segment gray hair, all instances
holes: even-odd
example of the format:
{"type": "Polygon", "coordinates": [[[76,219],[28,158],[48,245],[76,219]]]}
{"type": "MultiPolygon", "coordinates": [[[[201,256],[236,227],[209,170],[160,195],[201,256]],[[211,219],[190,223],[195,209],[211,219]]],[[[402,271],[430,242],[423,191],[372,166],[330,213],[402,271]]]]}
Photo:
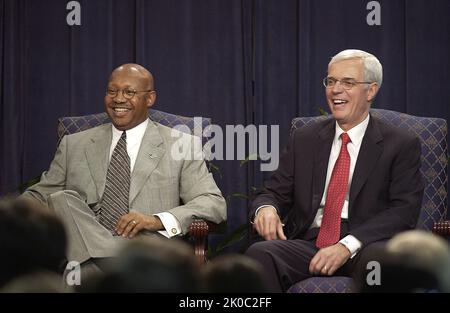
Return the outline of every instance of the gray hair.
{"type": "Polygon", "coordinates": [[[442,292],[450,292],[450,249],[446,240],[423,230],[409,230],[396,235],[386,243],[386,252],[391,255],[399,258],[404,266],[410,266],[422,269],[433,275],[438,281],[442,292]]]}
{"type": "Polygon", "coordinates": [[[345,60],[354,59],[360,59],[363,61],[364,69],[364,80],[368,82],[376,82],[378,85],[378,87],[381,87],[383,74],[382,71],[382,66],[378,59],[373,55],[367,52],[361,50],[351,49],[347,49],[349,50],[344,50],[335,55],[330,61],[328,66],[336,62],[345,60]]]}

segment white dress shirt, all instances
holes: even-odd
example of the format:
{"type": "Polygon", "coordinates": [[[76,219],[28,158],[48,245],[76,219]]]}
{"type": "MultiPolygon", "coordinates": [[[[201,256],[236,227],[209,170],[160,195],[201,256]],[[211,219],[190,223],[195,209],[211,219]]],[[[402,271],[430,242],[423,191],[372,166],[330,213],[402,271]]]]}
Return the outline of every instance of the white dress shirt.
{"type": "MultiPolygon", "coordinates": [[[[347,219],[348,217],[349,193],[353,175],[358,155],[360,150],[361,144],[369,122],[370,116],[369,114],[361,123],[350,129],[347,133],[352,141],[347,144],[347,149],[350,156],[350,169],[348,187],[341,214],[341,219],[347,219]]],[[[310,227],[310,228],[319,227],[321,226],[328,186],[330,181],[333,169],[339,155],[342,144],[340,136],[344,132],[336,121],[336,127],[335,136],[333,141],[330,155],[328,165],[326,180],[324,191],[319,207],[318,211],[310,227]]],[[[341,239],[340,243],[344,244],[350,251],[353,258],[363,245],[358,239],[351,235],[348,235],[341,239]]]]}
{"type": "MultiPolygon", "coordinates": [[[[143,137],[147,128],[150,119],[146,119],[146,120],[133,128],[126,131],[127,151],[130,158],[130,173],[134,172],[133,171],[134,167],[136,161],[143,137]]],[[[168,212],[162,212],[154,215],[159,217],[165,229],[157,232],[168,238],[175,236],[181,233],[181,226],[179,222],[174,215],[168,212]]],[[[116,129],[112,124],[112,141],[110,150],[109,159],[111,158],[113,151],[117,144],[123,132],[123,131],[116,129]]]]}
{"type": "MultiPolygon", "coordinates": [[[[368,126],[370,115],[368,115],[362,122],[351,129],[347,133],[352,141],[347,144],[347,149],[350,156],[350,169],[347,193],[344,202],[341,214],[341,219],[347,219],[348,215],[349,193],[356,162],[364,135],[368,126]]],[[[333,169],[339,155],[342,143],[340,135],[346,131],[341,129],[336,121],[336,129],[328,164],[325,186],[323,195],[316,215],[310,227],[311,228],[320,227],[322,222],[323,214],[327,192],[333,169]]],[[[338,241],[347,247],[351,253],[351,258],[353,258],[363,245],[358,239],[351,235],[350,234],[338,241]]],[[[266,205],[262,205],[256,211],[255,216],[261,208],[268,206],[266,205]]]]}

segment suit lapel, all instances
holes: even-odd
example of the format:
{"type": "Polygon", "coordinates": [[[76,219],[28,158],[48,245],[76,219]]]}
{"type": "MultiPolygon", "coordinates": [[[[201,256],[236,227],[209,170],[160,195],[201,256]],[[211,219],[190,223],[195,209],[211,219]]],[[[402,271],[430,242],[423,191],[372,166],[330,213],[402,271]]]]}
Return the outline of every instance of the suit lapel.
{"type": "Polygon", "coordinates": [[[366,181],[367,180],[383,150],[382,145],[382,140],[383,138],[379,129],[376,118],[371,116],[369,122],[366,132],[363,138],[354,171],[350,189],[349,202],[349,215],[355,199],[366,181]]]}
{"type": "Polygon", "coordinates": [[[111,124],[107,124],[102,127],[100,127],[96,133],[94,133],[90,139],[91,143],[86,147],[85,151],[88,164],[91,174],[94,180],[97,189],[98,196],[100,199],[105,187],[106,176],[108,164],[109,154],[111,143],[112,137],[111,124]]]}
{"type": "Polygon", "coordinates": [[[130,196],[129,202],[131,204],[140,191],[151,174],[157,166],[165,152],[165,148],[163,146],[163,141],[156,125],[150,120],[144,135],[134,167],[133,171],[131,175],[130,196]]]}
{"type": "Polygon", "coordinates": [[[330,122],[326,124],[318,134],[319,142],[316,151],[314,165],[313,188],[312,208],[315,212],[320,204],[323,195],[327,171],[331,148],[335,133],[335,125],[334,120],[330,120],[330,122]]]}

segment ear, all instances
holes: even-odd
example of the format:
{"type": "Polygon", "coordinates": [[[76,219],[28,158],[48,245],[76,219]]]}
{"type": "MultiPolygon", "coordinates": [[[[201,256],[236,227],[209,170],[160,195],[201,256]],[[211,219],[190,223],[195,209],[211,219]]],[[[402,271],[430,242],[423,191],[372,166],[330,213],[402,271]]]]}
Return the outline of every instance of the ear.
{"type": "Polygon", "coordinates": [[[367,94],[367,102],[372,102],[376,95],[379,89],[379,87],[377,83],[373,83],[369,86],[367,94]]]}
{"type": "Polygon", "coordinates": [[[156,91],[152,91],[148,93],[147,102],[147,107],[149,108],[153,106],[156,100],[156,91]]]}

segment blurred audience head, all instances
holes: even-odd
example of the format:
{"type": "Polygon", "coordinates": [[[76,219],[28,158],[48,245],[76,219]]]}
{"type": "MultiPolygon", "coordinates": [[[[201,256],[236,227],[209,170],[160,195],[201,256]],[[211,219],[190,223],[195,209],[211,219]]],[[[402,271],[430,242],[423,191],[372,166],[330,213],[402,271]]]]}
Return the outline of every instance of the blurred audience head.
{"type": "Polygon", "coordinates": [[[208,263],[204,273],[205,279],[205,287],[207,292],[222,293],[231,293],[235,292],[240,293],[252,293],[269,292],[269,288],[260,264],[246,256],[235,254],[230,254],[217,257],[208,263]]]}
{"type": "Polygon", "coordinates": [[[179,293],[190,292],[198,292],[202,291],[201,275],[199,273],[199,268],[195,258],[193,249],[183,241],[174,238],[170,239],[163,238],[158,235],[152,236],[140,236],[133,239],[121,250],[118,257],[111,260],[108,266],[105,267],[105,273],[97,278],[87,282],[87,286],[82,286],[80,292],[127,292],[166,293],[175,292],[179,293]]]}
{"type": "Polygon", "coordinates": [[[62,222],[45,207],[35,201],[22,199],[17,199],[13,200],[2,200],[0,203],[0,249],[2,257],[0,259],[0,287],[12,280],[22,275],[29,274],[42,270],[54,272],[60,272],[65,261],[66,245],[66,234],[62,222]]]}
{"type": "Polygon", "coordinates": [[[365,284],[362,285],[362,292],[411,292],[415,293],[428,292],[450,292],[450,248],[447,242],[443,239],[429,232],[418,230],[413,230],[400,233],[387,242],[381,257],[381,276],[380,285],[369,286],[365,284]]]}
{"type": "Polygon", "coordinates": [[[0,288],[0,293],[69,293],[73,291],[72,289],[65,284],[61,276],[51,272],[43,271],[33,273],[24,275],[12,280],[1,289],[0,288]]]}

